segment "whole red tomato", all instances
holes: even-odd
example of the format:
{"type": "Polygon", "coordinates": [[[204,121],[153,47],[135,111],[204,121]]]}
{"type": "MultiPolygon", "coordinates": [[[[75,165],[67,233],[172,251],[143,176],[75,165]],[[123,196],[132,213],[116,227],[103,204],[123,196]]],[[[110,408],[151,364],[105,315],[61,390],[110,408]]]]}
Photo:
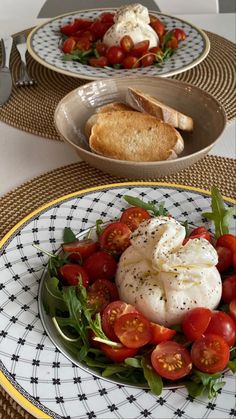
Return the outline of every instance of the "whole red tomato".
{"type": "Polygon", "coordinates": [[[236,299],[236,275],[232,275],[224,279],[222,286],[222,300],[227,304],[229,304],[232,300],[236,299]]]}
{"type": "Polygon", "coordinates": [[[209,324],[207,328],[204,333],[205,337],[209,334],[219,335],[220,336],[227,342],[229,346],[231,346],[235,343],[236,335],[236,330],[234,322],[230,316],[226,313],[221,311],[214,311],[213,310],[211,319],[209,324]]]}

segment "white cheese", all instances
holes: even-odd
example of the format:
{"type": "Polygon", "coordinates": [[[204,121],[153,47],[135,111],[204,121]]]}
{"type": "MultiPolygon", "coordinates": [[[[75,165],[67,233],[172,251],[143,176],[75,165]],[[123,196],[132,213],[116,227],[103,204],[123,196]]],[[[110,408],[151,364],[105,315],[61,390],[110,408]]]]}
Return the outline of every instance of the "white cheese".
{"type": "Polygon", "coordinates": [[[118,287],[120,298],[128,303],[135,305],[147,318],[154,322],[169,326],[181,322],[185,312],[193,307],[202,306],[214,309],[219,303],[221,296],[222,288],[220,274],[215,266],[218,261],[217,253],[213,246],[205,239],[190,239],[184,247],[182,243],[186,233],[183,226],[171,217],[156,217],[141,223],[138,229],[131,235],[131,246],[121,255],[116,276],[116,283],[118,287]]]}

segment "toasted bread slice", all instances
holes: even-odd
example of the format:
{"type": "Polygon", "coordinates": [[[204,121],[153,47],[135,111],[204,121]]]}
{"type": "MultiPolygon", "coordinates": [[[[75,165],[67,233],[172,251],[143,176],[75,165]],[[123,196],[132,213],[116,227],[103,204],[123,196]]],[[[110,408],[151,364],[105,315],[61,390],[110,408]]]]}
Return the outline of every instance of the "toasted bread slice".
{"type": "Polygon", "coordinates": [[[114,112],[96,113],[96,122],[92,127],[89,143],[91,150],[96,153],[104,156],[120,160],[137,161],[158,161],[176,158],[178,154],[182,152],[184,147],[183,138],[177,130],[168,124],[148,114],[134,111],[118,111],[114,112]]]}
{"type": "Polygon", "coordinates": [[[176,128],[187,131],[193,131],[193,119],[190,117],[166,105],[159,101],[155,98],[136,89],[128,88],[127,99],[128,104],[137,110],[143,112],[145,112],[160,119],[176,128]]]}
{"type": "Polygon", "coordinates": [[[91,133],[92,126],[96,123],[97,118],[97,114],[100,113],[115,111],[124,111],[129,110],[136,111],[132,107],[124,103],[118,102],[113,102],[108,104],[107,104],[98,108],[96,113],[91,116],[87,121],[85,125],[85,134],[87,138],[89,138],[91,133]]]}

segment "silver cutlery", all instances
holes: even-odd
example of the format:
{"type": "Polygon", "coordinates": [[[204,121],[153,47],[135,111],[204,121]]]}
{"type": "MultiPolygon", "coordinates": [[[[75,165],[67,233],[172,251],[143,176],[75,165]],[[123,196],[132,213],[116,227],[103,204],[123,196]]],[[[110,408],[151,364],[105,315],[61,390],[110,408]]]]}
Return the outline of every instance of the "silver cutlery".
{"type": "Polygon", "coordinates": [[[19,79],[15,83],[17,87],[33,86],[36,82],[36,81],[29,76],[27,69],[26,53],[27,51],[26,39],[25,35],[22,34],[17,37],[16,37],[15,41],[16,47],[20,55],[21,59],[21,63],[19,79]]]}
{"type": "Polygon", "coordinates": [[[9,67],[10,57],[12,46],[13,40],[11,36],[9,36],[9,37],[1,39],[2,60],[0,68],[0,106],[4,105],[9,98],[11,94],[12,88],[12,78],[11,73],[9,67]]]}

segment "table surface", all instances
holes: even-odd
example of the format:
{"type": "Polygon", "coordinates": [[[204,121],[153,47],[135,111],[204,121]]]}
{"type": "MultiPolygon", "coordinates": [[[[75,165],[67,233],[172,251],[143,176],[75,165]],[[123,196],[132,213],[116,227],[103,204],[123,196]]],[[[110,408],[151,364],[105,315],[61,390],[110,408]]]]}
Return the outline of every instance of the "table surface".
{"type": "MultiPolygon", "coordinates": [[[[78,156],[70,146],[61,142],[41,138],[12,127],[0,121],[0,196],[1,196],[27,181],[37,176],[67,164],[78,162],[78,156]]],[[[201,28],[218,34],[234,42],[236,39],[236,23],[235,14],[225,13],[227,14],[191,15],[180,15],[178,16],[192,23],[201,28]]],[[[236,132],[236,121],[231,121],[226,127],[221,137],[210,153],[210,154],[232,158],[236,158],[236,148],[235,144],[236,132]]],[[[31,27],[47,20],[48,19],[39,19],[27,15],[18,19],[9,19],[9,16],[1,13],[0,22],[0,37],[15,33],[21,30],[31,27]]]]}

